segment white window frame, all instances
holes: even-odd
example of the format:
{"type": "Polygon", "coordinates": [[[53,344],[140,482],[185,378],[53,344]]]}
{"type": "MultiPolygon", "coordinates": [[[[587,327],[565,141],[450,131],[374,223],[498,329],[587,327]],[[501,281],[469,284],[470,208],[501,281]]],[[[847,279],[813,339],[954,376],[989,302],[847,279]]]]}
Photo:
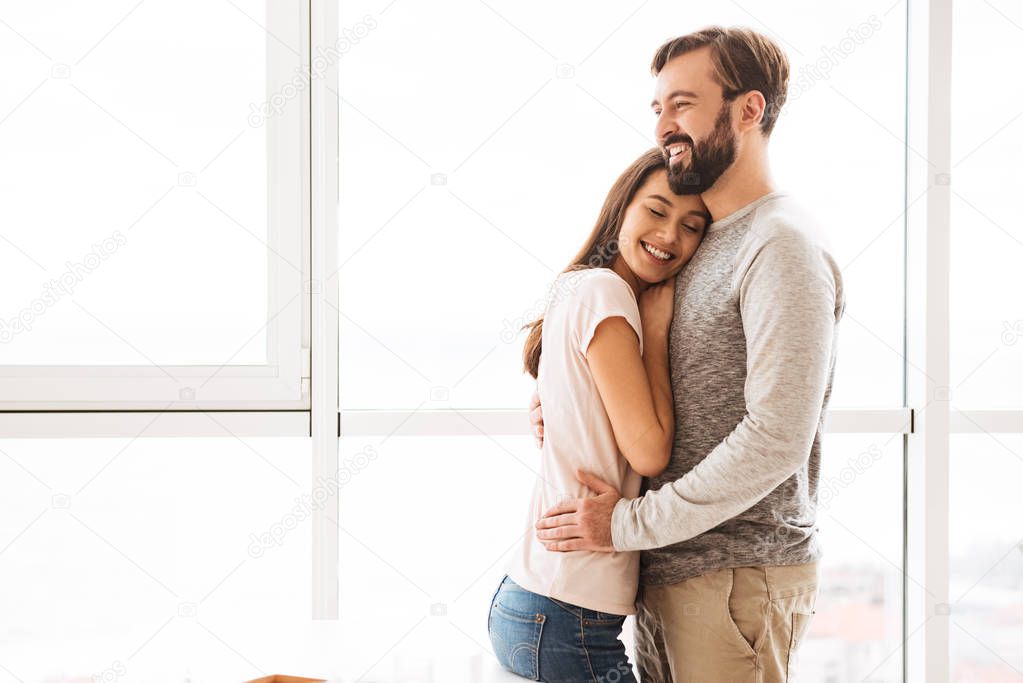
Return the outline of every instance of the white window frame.
{"type": "MultiPolygon", "coordinates": [[[[304,89],[263,124],[267,138],[268,233],[267,364],[251,365],[0,365],[0,411],[46,412],[84,410],[94,411],[155,410],[159,411],[309,409],[309,286],[309,255],[310,137],[309,88],[304,89]]],[[[274,0],[266,3],[267,98],[293,87],[297,74],[308,68],[309,42],[309,0],[274,0]]],[[[90,425],[56,415],[49,423],[50,436],[73,436],[80,427],[92,432],[90,425]]]]}
{"type": "Polygon", "coordinates": [[[905,533],[904,564],[903,673],[905,681],[946,683],[950,680],[949,559],[949,437],[951,429],[948,390],[950,384],[949,315],[950,222],[951,114],[952,0],[931,0],[908,4],[908,15],[906,151],[907,197],[928,190],[926,201],[908,209],[906,217],[907,323],[905,400],[918,407],[918,433],[905,443],[905,533]],[[911,149],[925,149],[926,157],[908,154],[911,149]]]}

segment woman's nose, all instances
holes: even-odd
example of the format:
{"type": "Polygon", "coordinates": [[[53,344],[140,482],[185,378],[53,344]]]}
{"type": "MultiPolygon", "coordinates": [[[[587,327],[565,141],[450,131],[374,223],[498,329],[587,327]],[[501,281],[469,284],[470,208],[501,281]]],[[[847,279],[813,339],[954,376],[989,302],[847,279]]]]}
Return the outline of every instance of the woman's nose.
{"type": "Polygon", "coordinates": [[[681,226],[672,227],[660,226],[655,234],[666,247],[675,247],[681,239],[681,226]]]}

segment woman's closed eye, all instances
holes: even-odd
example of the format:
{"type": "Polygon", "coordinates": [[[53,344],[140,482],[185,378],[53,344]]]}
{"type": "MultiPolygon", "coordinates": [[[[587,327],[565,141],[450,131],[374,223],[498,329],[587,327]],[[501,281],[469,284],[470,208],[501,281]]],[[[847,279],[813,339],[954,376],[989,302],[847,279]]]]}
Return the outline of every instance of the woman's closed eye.
{"type": "Polygon", "coordinates": [[[660,212],[653,208],[649,208],[649,210],[652,214],[661,218],[667,217],[666,216],[666,214],[660,212]]]}

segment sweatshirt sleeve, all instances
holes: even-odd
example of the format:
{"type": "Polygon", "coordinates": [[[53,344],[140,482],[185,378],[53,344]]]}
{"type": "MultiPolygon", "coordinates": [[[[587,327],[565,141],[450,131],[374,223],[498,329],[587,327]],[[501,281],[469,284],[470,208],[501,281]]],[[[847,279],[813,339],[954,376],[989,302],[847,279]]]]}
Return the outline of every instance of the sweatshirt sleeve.
{"type": "Polygon", "coordinates": [[[739,306],[746,343],[745,415],[732,432],[684,476],[636,499],[621,499],[612,513],[612,537],[615,550],[624,551],[657,548],[687,540],[713,528],[753,506],[794,473],[808,460],[813,440],[823,418],[822,407],[832,363],[832,349],[835,326],[843,308],[840,275],[831,256],[807,237],[790,233],[767,240],[754,255],[744,273],[737,274],[739,306]]]}

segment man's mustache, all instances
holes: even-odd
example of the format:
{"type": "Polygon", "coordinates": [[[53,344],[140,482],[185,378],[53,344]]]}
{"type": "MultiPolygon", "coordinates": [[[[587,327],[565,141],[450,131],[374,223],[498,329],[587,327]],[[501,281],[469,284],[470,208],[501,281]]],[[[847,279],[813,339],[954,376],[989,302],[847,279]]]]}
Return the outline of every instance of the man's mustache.
{"type": "Polygon", "coordinates": [[[664,153],[667,154],[667,148],[674,144],[687,144],[691,149],[695,149],[695,144],[691,137],[687,135],[677,135],[668,139],[662,143],[661,148],[664,153]]]}

